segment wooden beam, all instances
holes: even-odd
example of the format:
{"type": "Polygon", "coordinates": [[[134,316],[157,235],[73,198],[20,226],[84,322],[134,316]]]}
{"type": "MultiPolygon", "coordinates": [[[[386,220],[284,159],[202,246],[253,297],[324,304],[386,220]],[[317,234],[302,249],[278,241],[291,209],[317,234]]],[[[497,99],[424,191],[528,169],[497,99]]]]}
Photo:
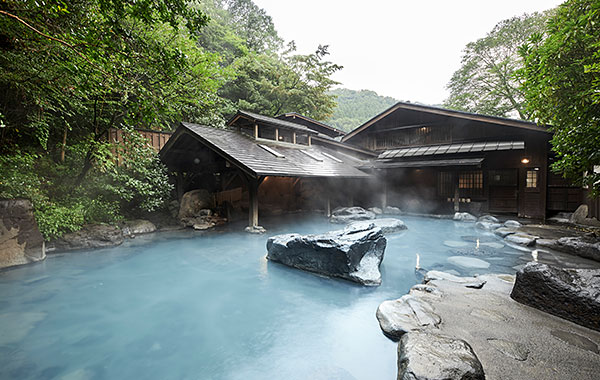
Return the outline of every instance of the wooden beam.
{"type": "Polygon", "coordinates": [[[277,128],[275,128],[275,141],[279,141],[279,129],[277,128]]]}
{"type": "Polygon", "coordinates": [[[296,132],[293,132],[293,144],[294,144],[298,143],[296,141],[296,132]]]}
{"type": "Polygon", "coordinates": [[[255,139],[257,139],[259,135],[259,129],[258,124],[255,123],[254,126],[254,135],[255,139]]]}
{"type": "Polygon", "coordinates": [[[311,146],[312,143],[311,139],[311,135],[308,135],[308,146],[311,146]]]}

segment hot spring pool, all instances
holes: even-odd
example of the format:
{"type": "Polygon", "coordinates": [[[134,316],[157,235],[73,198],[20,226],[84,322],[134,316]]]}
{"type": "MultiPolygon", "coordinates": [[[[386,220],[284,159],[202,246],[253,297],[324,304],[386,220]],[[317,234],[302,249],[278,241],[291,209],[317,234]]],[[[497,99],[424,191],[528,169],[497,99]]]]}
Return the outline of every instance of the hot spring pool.
{"type": "Polygon", "coordinates": [[[401,217],[409,227],[406,232],[389,236],[382,269],[383,284],[376,288],[365,288],[346,281],[325,278],[265,261],[267,236],[284,232],[317,233],[340,228],[327,222],[323,216],[295,216],[260,221],[268,230],[266,237],[242,233],[242,223],[208,233],[183,231],[136,238],[117,248],[53,255],[42,263],[0,271],[0,378],[6,379],[298,379],[396,379],[396,346],[381,333],[374,313],[381,301],[401,297],[418,280],[415,274],[416,254],[420,255],[421,268],[455,270],[462,275],[489,272],[515,273],[513,267],[532,259],[532,254],[501,245],[501,239],[474,229],[473,224],[425,218],[401,217]],[[478,237],[480,258],[490,263],[489,269],[470,269],[450,264],[448,257],[475,253],[478,237]]]}

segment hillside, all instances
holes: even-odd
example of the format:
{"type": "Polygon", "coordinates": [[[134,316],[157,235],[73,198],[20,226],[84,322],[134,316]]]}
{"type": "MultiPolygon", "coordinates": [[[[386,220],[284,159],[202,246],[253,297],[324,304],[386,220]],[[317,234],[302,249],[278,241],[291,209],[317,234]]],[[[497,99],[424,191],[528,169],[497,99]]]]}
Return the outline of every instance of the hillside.
{"type": "Polygon", "coordinates": [[[358,91],[342,88],[331,90],[329,93],[337,96],[337,106],[334,111],[333,116],[325,122],[330,125],[345,131],[350,131],[357,127],[374,116],[395,104],[397,100],[391,97],[380,96],[376,92],[368,90],[362,90],[358,91]]]}

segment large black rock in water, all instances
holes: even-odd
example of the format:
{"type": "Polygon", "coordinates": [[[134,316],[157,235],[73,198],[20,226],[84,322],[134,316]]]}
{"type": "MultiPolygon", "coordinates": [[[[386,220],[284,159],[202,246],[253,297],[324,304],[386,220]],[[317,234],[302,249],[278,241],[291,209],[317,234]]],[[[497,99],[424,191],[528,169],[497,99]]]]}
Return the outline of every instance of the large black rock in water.
{"type": "Polygon", "coordinates": [[[349,227],[344,230],[334,231],[317,235],[284,234],[270,237],[267,242],[267,259],[293,267],[329,276],[337,277],[356,282],[369,286],[376,286],[381,284],[381,275],[378,269],[382,261],[387,242],[380,228],[375,228],[371,225],[361,228],[349,227]]]}
{"type": "Polygon", "coordinates": [[[530,262],[517,273],[516,281],[511,293],[511,298],[519,302],[560,317],[589,328],[600,331],[600,270],[584,269],[566,269],[549,266],[545,264],[530,262]]]}

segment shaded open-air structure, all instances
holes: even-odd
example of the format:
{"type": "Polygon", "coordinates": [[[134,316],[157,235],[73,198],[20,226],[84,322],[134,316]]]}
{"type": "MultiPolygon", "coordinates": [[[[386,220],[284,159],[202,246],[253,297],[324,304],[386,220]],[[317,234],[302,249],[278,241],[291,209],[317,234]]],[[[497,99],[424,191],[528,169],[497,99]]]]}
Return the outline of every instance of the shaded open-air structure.
{"type": "Polygon", "coordinates": [[[358,168],[368,163],[366,158],[375,156],[370,152],[318,136],[318,132],[301,125],[282,120],[240,111],[229,121],[227,129],[218,129],[182,122],[160,153],[161,160],[175,173],[177,180],[177,189],[180,194],[198,187],[205,188],[214,194],[216,204],[230,215],[237,210],[248,209],[249,226],[257,226],[259,203],[268,205],[267,210],[291,211],[299,209],[320,209],[329,212],[332,202],[341,204],[351,202],[354,193],[334,190],[348,188],[347,183],[368,182],[372,175],[358,168]]]}

